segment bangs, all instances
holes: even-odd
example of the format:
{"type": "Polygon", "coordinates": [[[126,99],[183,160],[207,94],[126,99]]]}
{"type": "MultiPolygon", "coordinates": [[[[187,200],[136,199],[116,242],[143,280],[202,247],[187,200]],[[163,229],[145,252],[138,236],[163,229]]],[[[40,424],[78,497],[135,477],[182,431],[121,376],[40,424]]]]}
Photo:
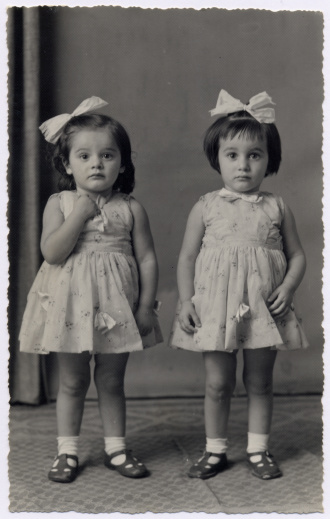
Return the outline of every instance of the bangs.
{"type": "Polygon", "coordinates": [[[266,138],[265,132],[263,126],[259,122],[252,118],[237,118],[230,120],[227,126],[223,128],[223,132],[220,133],[220,138],[225,140],[232,139],[237,136],[244,138],[248,138],[252,140],[260,140],[264,141],[266,138]]]}

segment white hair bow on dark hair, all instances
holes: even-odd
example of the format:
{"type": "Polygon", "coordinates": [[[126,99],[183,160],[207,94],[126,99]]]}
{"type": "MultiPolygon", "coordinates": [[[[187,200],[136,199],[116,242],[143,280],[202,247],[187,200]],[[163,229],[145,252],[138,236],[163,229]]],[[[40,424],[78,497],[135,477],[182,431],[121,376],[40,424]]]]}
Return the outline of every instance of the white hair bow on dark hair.
{"type": "Polygon", "coordinates": [[[83,101],[71,114],[61,114],[50,119],[44,122],[39,128],[48,142],[55,144],[59,138],[65,126],[69,120],[76,116],[88,113],[105,106],[109,104],[100,98],[95,96],[93,96],[83,101]]]}
{"type": "Polygon", "coordinates": [[[246,111],[256,119],[259,123],[273,123],[275,120],[275,110],[267,105],[271,104],[276,105],[272,101],[271,97],[265,92],[260,93],[254,96],[249,100],[248,104],[244,104],[230,95],[227,91],[221,89],[215,109],[210,110],[211,116],[218,116],[223,117],[229,114],[241,111],[246,111]]]}

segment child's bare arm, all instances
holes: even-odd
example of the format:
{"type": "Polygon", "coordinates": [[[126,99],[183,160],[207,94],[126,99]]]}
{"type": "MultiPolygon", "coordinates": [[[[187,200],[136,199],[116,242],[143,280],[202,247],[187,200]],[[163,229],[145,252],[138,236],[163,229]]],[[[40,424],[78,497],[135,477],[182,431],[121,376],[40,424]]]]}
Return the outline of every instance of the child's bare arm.
{"type": "Polygon", "coordinates": [[[43,217],[43,228],[41,240],[41,251],[46,261],[51,264],[60,264],[69,256],[77,242],[79,236],[87,219],[95,215],[98,209],[95,203],[86,195],[83,195],[78,198],[70,215],[65,220],[60,208],[59,197],[50,198],[46,205],[43,217]]]}
{"type": "Polygon", "coordinates": [[[306,263],[305,254],[301,245],[295,222],[294,216],[287,205],[281,229],[283,240],[284,253],[287,259],[287,272],[280,286],[276,288],[268,299],[269,309],[274,316],[281,317],[285,315],[289,309],[295,292],[302,280],[306,269],[306,263]]]}
{"type": "Polygon", "coordinates": [[[196,327],[200,327],[201,325],[199,317],[196,312],[191,299],[194,294],[194,286],[195,264],[200,248],[205,229],[202,216],[202,202],[198,201],[193,208],[188,218],[187,224],[182,246],[179,257],[177,272],[177,276],[180,299],[182,305],[179,315],[179,322],[182,329],[188,333],[192,333],[196,331],[196,327]]]}
{"type": "Polygon", "coordinates": [[[132,238],[134,253],[138,265],[140,288],[139,305],[135,314],[135,318],[140,332],[142,336],[146,335],[151,332],[153,325],[153,311],[157,291],[158,279],[158,265],[148,218],[146,211],[136,200],[132,199],[131,204],[132,211],[134,218],[134,224],[132,234],[132,238]]]}

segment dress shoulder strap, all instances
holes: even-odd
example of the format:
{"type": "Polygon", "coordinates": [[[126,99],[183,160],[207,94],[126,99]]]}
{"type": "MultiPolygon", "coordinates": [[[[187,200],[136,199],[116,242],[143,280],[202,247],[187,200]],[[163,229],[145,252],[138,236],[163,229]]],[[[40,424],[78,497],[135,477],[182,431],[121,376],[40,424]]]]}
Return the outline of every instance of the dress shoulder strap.
{"type": "Polygon", "coordinates": [[[75,196],[74,192],[70,191],[61,191],[58,195],[60,199],[60,207],[65,219],[71,213],[73,208],[75,197],[75,196]]]}
{"type": "Polygon", "coordinates": [[[203,195],[199,198],[199,202],[203,203],[202,204],[202,212],[204,223],[206,223],[209,212],[210,205],[212,204],[214,200],[217,200],[219,191],[214,191],[203,195]]]}

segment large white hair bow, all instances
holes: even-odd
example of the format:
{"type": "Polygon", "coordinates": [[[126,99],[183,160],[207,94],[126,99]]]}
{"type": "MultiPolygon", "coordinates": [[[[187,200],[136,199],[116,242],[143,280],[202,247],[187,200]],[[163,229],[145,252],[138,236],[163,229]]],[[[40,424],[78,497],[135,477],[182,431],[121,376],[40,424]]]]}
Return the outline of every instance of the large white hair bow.
{"type": "Polygon", "coordinates": [[[50,119],[44,122],[39,128],[48,142],[55,144],[59,138],[62,132],[64,127],[70,119],[76,116],[91,112],[99,108],[106,106],[108,103],[100,98],[95,96],[93,96],[83,101],[71,114],[61,114],[50,119]]]}
{"type": "Polygon", "coordinates": [[[275,109],[266,106],[270,104],[275,105],[272,101],[271,97],[265,92],[260,93],[252,97],[246,105],[233,97],[225,90],[221,90],[217,102],[215,109],[210,110],[211,116],[217,115],[218,116],[223,117],[239,111],[246,111],[256,119],[259,123],[273,123],[275,120],[275,109]]]}

